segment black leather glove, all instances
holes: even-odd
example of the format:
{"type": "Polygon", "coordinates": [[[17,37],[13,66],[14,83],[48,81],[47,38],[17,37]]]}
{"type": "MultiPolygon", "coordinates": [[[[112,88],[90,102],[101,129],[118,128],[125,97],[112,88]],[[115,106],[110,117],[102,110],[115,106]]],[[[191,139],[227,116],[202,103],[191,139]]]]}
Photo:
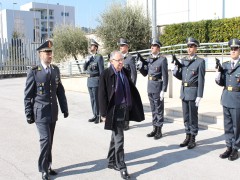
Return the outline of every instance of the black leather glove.
{"type": "Polygon", "coordinates": [[[64,118],[67,118],[69,114],[68,112],[64,112],[63,115],[64,113],[64,118]]]}
{"type": "Polygon", "coordinates": [[[34,123],[35,121],[33,117],[27,117],[27,123],[30,124],[34,123]]]}

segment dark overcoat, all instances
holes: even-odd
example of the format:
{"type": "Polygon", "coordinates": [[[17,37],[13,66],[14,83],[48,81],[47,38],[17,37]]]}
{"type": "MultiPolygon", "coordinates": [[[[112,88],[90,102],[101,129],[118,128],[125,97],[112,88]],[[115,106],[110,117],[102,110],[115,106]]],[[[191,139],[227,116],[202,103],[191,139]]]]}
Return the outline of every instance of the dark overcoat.
{"type": "MultiPolygon", "coordinates": [[[[104,70],[100,77],[99,90],[99,99],[100,115],[104,117],[106,117],[105,128],[105,129],[109,130],[113,130],[113,122],[115,103],[115,97],[116,77],[114,71],[111,66],[110,67],[104,70]]],[[[129,120],[139,122],[144,120],[145,119],[143,107],[140,95],[137,89],[131,80],[130,75],[128,70],[123,67],[123,70],[126,75],[128,79],[131,93],[132,101],[132,106],[129,112],[129,120]]]]}

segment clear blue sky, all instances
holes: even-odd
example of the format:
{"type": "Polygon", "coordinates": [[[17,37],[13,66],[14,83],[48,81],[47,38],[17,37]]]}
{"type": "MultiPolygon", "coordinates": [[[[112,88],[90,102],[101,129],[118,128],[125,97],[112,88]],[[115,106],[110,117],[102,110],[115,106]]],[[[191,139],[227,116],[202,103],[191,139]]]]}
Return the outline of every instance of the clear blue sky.
{"type": "Polygon", "coordinates": [[[75,25],[78,26],[82,26],[86,27],[95,28],[98,24],[97,19],[101,13],[102,13],[107,10],[107,7],[113,2],[119,2],[123,3],[127,1],[125,0],[0,0],[0,8],[5,9],[12,9],[19,10],[21,5],[31,2],[47,3],[51,4],[55,4],[59,3],[61,5],[75,6],[75,25]],[[13,3],[18,3],[16,4],[13,3]]]}

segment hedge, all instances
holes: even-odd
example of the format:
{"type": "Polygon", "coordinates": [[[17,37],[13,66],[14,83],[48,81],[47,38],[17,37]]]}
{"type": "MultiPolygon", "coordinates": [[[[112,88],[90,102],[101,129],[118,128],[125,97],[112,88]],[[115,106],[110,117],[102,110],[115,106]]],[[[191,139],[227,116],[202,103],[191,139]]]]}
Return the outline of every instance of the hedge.
{"type": "Polygon", "coordinates": [[[164,46],[168,46],[178,44],[183,44],[186,42],[186,38],[189,37],[193,37],[199,41],[201,43],[225,42],[226,42],[233,38],[240,38],[240,17],[233,17],[235,18],[230,18],[214,20],[204,20],[196,22],[191,22],[175,24],[165,26],[164,31],[163,29],[163,34],[160,35],[160,40],[164,46]]]}

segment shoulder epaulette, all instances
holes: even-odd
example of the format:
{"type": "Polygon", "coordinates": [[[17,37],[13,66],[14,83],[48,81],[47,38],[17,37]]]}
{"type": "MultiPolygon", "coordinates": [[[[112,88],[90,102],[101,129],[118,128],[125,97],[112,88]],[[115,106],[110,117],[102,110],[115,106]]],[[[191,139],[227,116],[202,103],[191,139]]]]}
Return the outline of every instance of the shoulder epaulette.
{"type": "Polygon", "coordinates": [[[34,70],[38,69],[38,66],[31,66],[31,69],[34,70]]]}
{"type": "Polygon", "coordinates": [[[50,65],[54,68],[57,68],[57,65],[53,64],[50,65]]]}

